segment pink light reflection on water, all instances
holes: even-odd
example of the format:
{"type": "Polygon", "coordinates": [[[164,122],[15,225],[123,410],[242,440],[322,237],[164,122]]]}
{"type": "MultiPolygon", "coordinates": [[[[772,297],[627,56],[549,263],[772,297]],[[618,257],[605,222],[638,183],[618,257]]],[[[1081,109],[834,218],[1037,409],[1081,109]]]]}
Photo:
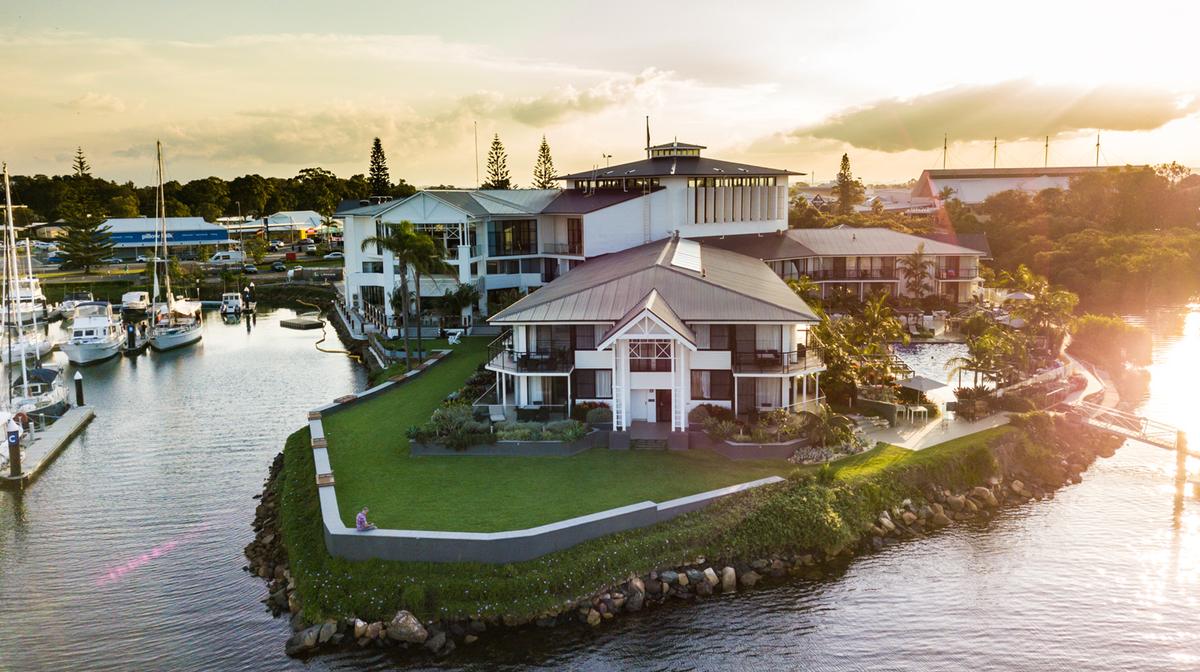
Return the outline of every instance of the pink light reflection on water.
{"type": "Polygon", "coordinates": [[[153,561],[166,555],[181,545],[190,541],[209,528],[208,523],[203,523],[192,531],[158,545],[146,552],[134,557],[119,565],[112,567],[97,578],[96,585],[101,587],[119,580],[123,578],[128,574],[143,567],[153,561]]]}

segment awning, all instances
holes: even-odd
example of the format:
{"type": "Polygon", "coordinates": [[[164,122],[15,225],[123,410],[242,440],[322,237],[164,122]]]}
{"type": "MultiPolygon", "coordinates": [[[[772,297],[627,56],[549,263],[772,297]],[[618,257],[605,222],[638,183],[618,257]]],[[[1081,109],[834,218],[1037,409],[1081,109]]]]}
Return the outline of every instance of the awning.
{"type": "Polygon", "coordinates": [[[1032,294],[1022,291],[1006,294],[1005,301],[1025,301],[1032,300],[1035,298],[1032,294]]]}

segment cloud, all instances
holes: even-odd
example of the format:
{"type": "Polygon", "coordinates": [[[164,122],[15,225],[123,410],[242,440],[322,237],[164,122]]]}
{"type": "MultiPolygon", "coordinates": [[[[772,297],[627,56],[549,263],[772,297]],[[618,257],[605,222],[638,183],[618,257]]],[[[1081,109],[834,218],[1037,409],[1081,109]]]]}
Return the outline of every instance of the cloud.
{"type": "Polygon", "coordinates": [[[1009,141],[1037,138],[1085,129],[1124,131],[1151,130],[1198,110],[1197,98],[1160,90],[1112,85],[1090,88],[1044,85],[1025,80],[1014,80],[994,84],[956,87],[907,99],[890,99],[843,111],[821,122],[791,131],[789,136],[841,141],[860,148],[897,152],[913,149],[928,150],[941,147],[944,133],[953,141],[990,140],[994,137],[1009,141]]]}
{"type": "Polygon", "coordinates": [[[474,97],[464,101],[465,106],[473,111],[505,116],[528,126],[539,127],[560,121],[570,117],[595,114],[616,106],[625,104],[640,96],[654,95],[664,83],[671,79],[671,73],[661,71],[650,68],[635,76],[624,75],[607,79],[583,90],[570,86],[538,96],[508,100],[494,94],[474,97]]]}
{"type": "Polygon", "coordinates": [[[102,94],[94,92],[89,92],[59,104],[64,108],[80,112],[108,112],[117,113],[126,111],[126,104],[119,98],[110,94],[102,94]]]}

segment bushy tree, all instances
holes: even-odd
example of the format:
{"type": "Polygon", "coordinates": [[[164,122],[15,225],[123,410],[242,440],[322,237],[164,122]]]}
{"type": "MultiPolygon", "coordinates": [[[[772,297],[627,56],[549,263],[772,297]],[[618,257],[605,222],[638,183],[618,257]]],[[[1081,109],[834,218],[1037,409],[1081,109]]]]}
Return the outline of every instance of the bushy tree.
{"type": "Polygon", "coordinates": [[[66,236],[62,239],[61,250],[67,267],[81,269],[86,273],[112,254],[113,246],[109,227],[104,224],[107,214],[96,198],[89,172],[90,168],[80,147],[77,151],[73,164],[74,172],[64,198],[58,209],[60,216],[65,222],[66,236]]]}

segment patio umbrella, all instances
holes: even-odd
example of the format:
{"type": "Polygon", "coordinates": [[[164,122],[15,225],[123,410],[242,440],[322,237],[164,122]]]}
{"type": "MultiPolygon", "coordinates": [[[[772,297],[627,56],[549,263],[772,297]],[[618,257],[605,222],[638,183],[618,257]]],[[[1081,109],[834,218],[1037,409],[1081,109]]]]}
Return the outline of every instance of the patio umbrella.
{"type": "Polygon", "coordinates": [[[1032,294],[1022,291],[1006,294],[1005,301],[1027,301],[1032,300],[1035,298],[1032,294]]]}
{"type": "Polygon", "coordinates": [[[947,384],[919,375],[900,382],[899,386],[925,393],[937,389],[947,387],[947,384]]]}

